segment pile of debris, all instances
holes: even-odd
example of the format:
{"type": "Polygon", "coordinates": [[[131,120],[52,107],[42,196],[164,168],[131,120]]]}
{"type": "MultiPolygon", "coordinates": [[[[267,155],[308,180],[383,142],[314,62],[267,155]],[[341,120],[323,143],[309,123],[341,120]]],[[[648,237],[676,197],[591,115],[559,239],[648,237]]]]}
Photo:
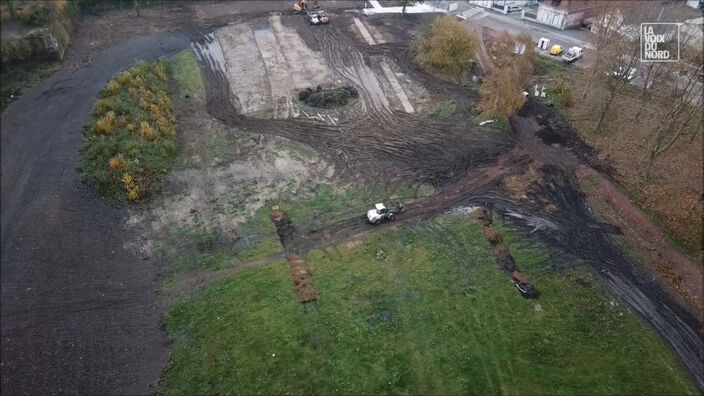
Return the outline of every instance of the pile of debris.
{"type": "Polygon", "coordinates": [[[299,100],[304,102],[310,106],[322,108],[329,108],[346,105],[351,98],[356,98],[359,96],[357,89],[351,86],[347,86],[336,88],[323,88],[319,86],[316,89],[308,88],[298,93],[299,100]]]}

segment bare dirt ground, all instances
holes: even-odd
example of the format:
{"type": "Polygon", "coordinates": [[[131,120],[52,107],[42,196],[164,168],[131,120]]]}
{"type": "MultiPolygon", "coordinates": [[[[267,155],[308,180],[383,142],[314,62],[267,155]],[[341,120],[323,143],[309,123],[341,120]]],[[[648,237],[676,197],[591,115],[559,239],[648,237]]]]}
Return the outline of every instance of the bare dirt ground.
{"type": "MultiPolygon", "coordinates": [[[[352,177],[360,179],[402,180],[433,185],[436,189],[433,195],[410,203],[395,223],[412,221],[467,204],[483,204],[553,247],[593,266],[607,287],[647,320],[669,343],[691,372],[698,387],[704,389],[704,367],[700,358],[704,350],[702,327],[694,314],[667,294],[653,277],[640,269],[621,249],[610,234],[619,232],[618,228],[598,222],[593,216],[578,187],[574,171],[585,165],[609,177],[611,170],[590,148],[580,141],[559,116],[532,101],[512,119],[510,131],[487,133],[476,127],[432,120],[393,109],[388,98],[393,97],[394,92],[385,92],[379,81],[385,77],[380,59],[392,59],[407,75],[427,88],[441,85],[445,97],[460,100],[460,96],[472,97],[471,92],[458,87],[443,86],[441,81],[418,70],[410,60],[410,55],[391,40],[385,44],[371,44],[351,16],[352,22],[339,21],[344,16],[336,15],[337,22],[328,26],[310,27],[293,17],[281,17],[282,23],[295,28],[309,47],[320,52],[336,77],[358,88],[363,105],[362,112],[333,126],[294,118],[283,120],[255,120],[238,114],[225,88],[209,90],[208,111],[225,123],[251,132],[281,136],[310,146],[352,177]],[[533,169],[535,181],[526,182],[526,191],[513,201],[504,191],[502,179],[524,174],[529,166],[533,169]]],[[[371,227],[359,216],[312,229],[297,230],[293,243],[303,252],[357,238],[369,230],[395,226],[371,227]]],[[[413,36],[408,25],[420,22],[416,16],[398,20],[395,27],[377,22],[376,29],[388,35],[413,36]]],[[[207,73],[210,87],[227,86],[229,81],[220,73],[207,73]]]]}

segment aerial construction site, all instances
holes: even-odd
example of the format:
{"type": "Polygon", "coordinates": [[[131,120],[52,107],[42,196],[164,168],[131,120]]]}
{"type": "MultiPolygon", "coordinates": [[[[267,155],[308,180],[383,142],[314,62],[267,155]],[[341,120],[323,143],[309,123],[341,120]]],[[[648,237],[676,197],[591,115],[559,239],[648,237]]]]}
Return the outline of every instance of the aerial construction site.
{"type": "MultiPolygon", "coordinates": [[[[137,2],[9,2],[1,8],[8,27],[46,9],[50,34],[60,23],[71,41],[50,71],[38,78],[37,69],[7,50],[2,84],[18,84],[2,112],[2,394],[139,394],[308,393],[697,394],[704,390],[704,349],[701,235],[702,136],[701,49],[679,41],[678,63],[648,63],[637,53],[638,37],[617,41],[631,25],[663,20],[686,27],[697,9],[671,2],[603,2],[573,28],[540,26],[544,12],[571,10],[568,2],[344,1],[137,2]]],[[[19,29],[3,31],[3,48],[25,39],[19,29]]]]}

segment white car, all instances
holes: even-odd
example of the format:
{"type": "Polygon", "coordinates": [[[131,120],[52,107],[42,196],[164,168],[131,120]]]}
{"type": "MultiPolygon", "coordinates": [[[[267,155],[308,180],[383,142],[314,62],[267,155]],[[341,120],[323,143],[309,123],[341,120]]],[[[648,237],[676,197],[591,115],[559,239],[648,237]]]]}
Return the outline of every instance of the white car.
{"type": "Polygon", "coordinates": [[[571,63],[574,62],[579,59],[583,56],[583,49],[579,47],[572,47],[562,56],[562,60],[567,63],[571,63]]]}

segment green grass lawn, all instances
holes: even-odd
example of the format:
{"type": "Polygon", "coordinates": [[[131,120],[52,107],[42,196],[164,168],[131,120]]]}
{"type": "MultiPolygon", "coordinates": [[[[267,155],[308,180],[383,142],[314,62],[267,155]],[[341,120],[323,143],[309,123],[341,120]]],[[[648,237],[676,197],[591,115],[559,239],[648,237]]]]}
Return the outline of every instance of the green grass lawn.
{"type": "Polygon", "coordinates": [[[466,220],[442,219],[428,223],[371,234],[358,247],[335,247],[311,253],[307,257],[321,301],[303,306],[295,298],[287,265],[282,262],[248,271],[212,285],[173,306],[165,318],[172,345],[171,360],[162,377],[157,394],[288,393],[344,393],[367,394],[389,393],[562,394],[678,394],[695,392],[667,347],[639,318],[608,298],[587,270],[574,265],[569,272],[555,273],[539,248],[516,249],[515,237],[506,236],[518,265],[543,293],[539,300],[524,300],[496,265],[480,228],[466,220]]]}
{"type": "Polygon", "coordinates": [[[193,99],[202,102],[205,100],[205,92],[199,67],[197,63],[195,53],[189,49],[181,52],[172,59],[172,77],[177,87],[176,92],[180,98],[189,99],[193,99]]]}

